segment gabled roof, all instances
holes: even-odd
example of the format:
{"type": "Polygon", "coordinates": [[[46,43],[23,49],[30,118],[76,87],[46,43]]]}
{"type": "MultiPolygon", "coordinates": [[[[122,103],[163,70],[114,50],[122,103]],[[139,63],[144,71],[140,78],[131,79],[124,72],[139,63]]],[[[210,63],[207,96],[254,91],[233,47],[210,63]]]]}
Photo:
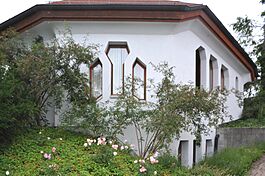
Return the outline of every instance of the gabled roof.
{"type": "Polygon", "coordinates": [[[44,21],[64,21],[68,20],[71,21],[75,20],[82,21],[135,21],[158,22],[176,22],[190,20],[195,18],[201,20],[217,37],[237,58],[249,71],[253,80],[257,77],[258,74],[256,66],[244,50],[214,14],[207,6],[199,4],[185,3],[177,1],[161,0],[85,0],[64,0],[62,1],[58,1],[47,4],[36,5],[31,8],[0,24],[0,31],[7,29],[9,27],[15,27],[18,32],[22,32],[44,21]]]}

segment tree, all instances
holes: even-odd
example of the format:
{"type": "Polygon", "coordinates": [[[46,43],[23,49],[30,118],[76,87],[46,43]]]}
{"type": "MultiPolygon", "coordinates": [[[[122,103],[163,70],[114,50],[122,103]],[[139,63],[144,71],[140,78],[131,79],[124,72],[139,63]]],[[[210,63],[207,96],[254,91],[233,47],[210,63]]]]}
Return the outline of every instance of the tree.
{"type": "Polygon", "coordinates": [[[195,135],[199,142],[201,134],[207,134],[211,127],[217,126],[227,114],[225,110],[224,104],[226,100],[227,92],[216,89],[210,92],[204,90],[200,90],[192,85],[175,84],[175,77],[173,73],[173,67],[169,67],[168,63],[162,63],[154,67],[157,72],[161,73],[163,77],[161,81],[157,83],[151,82],[150,85],[152,90],[154,90],[152,96],[157,100],[154,102],[147,101],[145,102],[139,101],[133,94],[134,87],[139,87],[134,84],[141,84],[128,78],[123,89],[123,93],[114,104],[114,109],[118,112],[117,115],[120,119],[126,119],[127,125],[129,124],[134,126],[138,143],[139,155],[144,158],[162,148],[167,148],[174,138],[178,138],[182,131],[188,131],[195,135]]]}
{"type": "Polygon", "coordinates": [[[80,44],[75,42],[69,29],[63,32],[61,38],[56,38],[46,44],[41,36],[36,37],[32,42],[28,43],[23,40],[23,38],[12,29],[9,29],[0,33],[0,100],[1,113],[0,114],[1,130],[8,124],[20,124],[21,127],[26,126],[45,125],[45,118],[48,106],[61,107],[62,102],[66,101],[73,104],[78,105],[88,102],[92,99],[88,93],[89,89],[88,84],[89,82],[87,74],[81,71],[80,67],[83,65],[89,65],[95,58],[97,51],[97,45],[92,45],[80,44]]]}
{"type": "MultiPolygon", "coordinates": [[[[250,91],[254,87],[256,94],[256,96],[250,99],[247,99],[245,102],[244,108],[242,116],[244,118],[250,118],[257,117],[261,118],[261,119],[265,117],[265,25],[258,25],[256,21],[249,19],[246,15],[244,18],[240,17],[237,18],[237,22],[233,24],[233,28],[238,34],[239,41],[244,47],[251,48],[251,52],[250,50],[249,55],[257,59],[256,63],[258,67],[259,75],[258,79],[251,83],[246,84],[246,90],[250,91]],[[255,35],[255,34],[258,29],[260,35],[255,35]]],[[[265,11],[261,15],[264,21],[265,11]]],[[[265,4],[264,0],[259,1],[263,4],[265,4]]]]}

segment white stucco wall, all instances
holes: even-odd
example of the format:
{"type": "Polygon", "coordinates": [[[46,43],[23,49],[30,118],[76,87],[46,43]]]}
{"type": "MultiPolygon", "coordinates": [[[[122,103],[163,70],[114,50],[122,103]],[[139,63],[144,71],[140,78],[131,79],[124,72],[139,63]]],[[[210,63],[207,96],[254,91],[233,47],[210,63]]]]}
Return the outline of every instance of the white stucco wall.
{"type": "MultiPolygon", "coordinates": [[[[125,61],[125,76],[132,74],[132,65],[137,56],[147,67],[147,79],[151,78],[158,82],[162,76],[155,72],[149,63],[157,64],[166,60],[171,65],[175,67],[174,71],[176,78],[176,82],[188,83],[189,82],[195,82],[195,50],[202,46],[206,55],[204,68],[206,68],[205,73],[205,87],[209,89],[209,60],[212,55],[216,59],[218,68],[217,85],[220,85],[220,72],[222,65],[228,69],[229,81],[227,89],[231,89],[235,87],[235,78],[238,77],[239,85],[239,91],[243,91],[243,86],[246,82],[251,81],[250,74],[247,70],[224,45],[197,19],[179,23],[157,22],[158,23],[145,22],[79,22],[72,22],[68,21],[67,24],[63,22],[44,22],[25,33],[27,35],[42,35],[47,42],[54,37],[61,37],[60,32],[64,30],[66,26],[70,26],[74,39],[78,42],[83,42],[84,38],[88,37],[88,41],[95,44],[99,44],[99,58],[103,66],[103,95],[100,101],[104,102],[107,100],[116,100],[111,95],[111,64],[105,53],[108,42],[112,41],[127,42],[130,52],[125,61]]],[[[173,142],[170,147],[174,155],[177,155],[178,151],[179,140],[183,140],[188,141],[187,146],[187,160],[183,164],[187,166],[192,166],[193,148],[193,144],[194,136],[186,132],[180,135],[180,139],[173,142]]],[[[235,120],[239,118],[242,110],[237,104],[236,99],[234,95],[230,95],[227,102],[229,112],[235,120]]],[[[201,146],[196,153],[202,154],[199,158],[204,158],[206,147],[206,139],[211,139],[214,146],[215,129],[207,136],[203,136],[201,146]]],[[[127,139],[132,143],[136,143],[135,135],[130,131],[133,129],[128,129],[125,133],[123,139],[127,139]]],[[[55,125],[59,125],[58,117],[59,113],[55,117],[55,125]]],[[[150,94],[147,93],[147,99],[151,100],[150,94]]],[[[82,67],[83,71],[88,71],[87,67],[82,67]]],[[[226,118],[227,122],[231,118],[226,118]]]]}

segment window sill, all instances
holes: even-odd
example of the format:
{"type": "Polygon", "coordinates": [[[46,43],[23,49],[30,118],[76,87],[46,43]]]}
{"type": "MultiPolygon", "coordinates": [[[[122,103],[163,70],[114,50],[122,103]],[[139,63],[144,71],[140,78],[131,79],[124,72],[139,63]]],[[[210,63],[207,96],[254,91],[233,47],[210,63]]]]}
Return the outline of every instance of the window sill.
{"type": "Polygon", "coordinates": [[[119,95],[112,95],[111,94],[110,99],[115,99],[119,98],[119,95]]]}

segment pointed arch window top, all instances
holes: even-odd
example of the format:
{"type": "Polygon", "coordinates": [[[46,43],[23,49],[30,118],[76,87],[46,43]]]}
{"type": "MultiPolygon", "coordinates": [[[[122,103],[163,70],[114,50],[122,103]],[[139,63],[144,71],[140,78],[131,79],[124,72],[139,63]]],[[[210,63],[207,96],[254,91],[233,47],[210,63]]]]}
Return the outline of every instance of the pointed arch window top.
{"type": "Polygon", "coordinates": [[[130,52],[128,47],[127,42],[109,42],[106,50],[106,54],[109,59],[111,63],[111,93],[112,95],[116,95],[119,94],[120,91],[123,86],[124,80],[124,63],[126,59],[130,52]]]}
{"type": "Polygon", "coordinates": [[[101,60],[97,59],[91,64],[90,69],[90,93],[92,97],[98,98],[102,96],[103,89],[102,82],[102,76],[103,78],[102,72],[103,72],[101,60]]]}
{"type": "Polygon", "coordinates": [[[146,100],[146,65],[138,58],[137,58],[134,63],[133,66],[132,79],[133,77],[133,95],[139,99],[140,100],[146,100]]]}

